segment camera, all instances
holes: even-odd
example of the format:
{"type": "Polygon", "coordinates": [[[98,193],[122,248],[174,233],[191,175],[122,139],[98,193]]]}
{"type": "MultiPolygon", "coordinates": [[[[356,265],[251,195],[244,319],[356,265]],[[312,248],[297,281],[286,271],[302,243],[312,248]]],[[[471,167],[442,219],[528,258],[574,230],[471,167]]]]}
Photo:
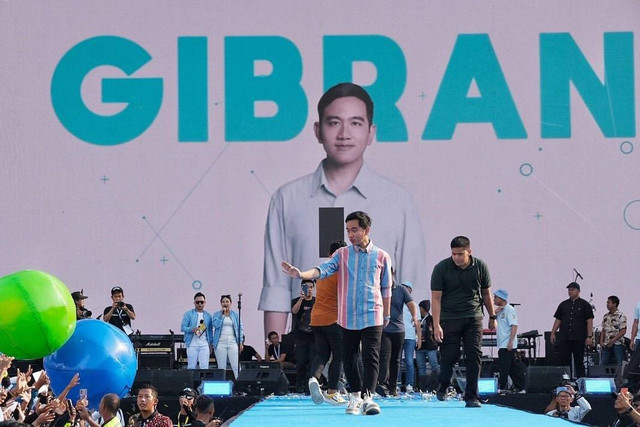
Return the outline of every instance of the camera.
{"type": "Polygon", "coordinates": [[[121,308],[125,307],[125,303],[121,301],[120,300],[117,304],[118,307],[121,308]]]}
{"type": "Polygon", "coordinates": [[[83,308],[81,311],[81,318],[91,318],[92,315],[92,311],[88,310],[83,308]]]}
{"type": "Polygon", "coordinates": [[[301,284],[301,286],[302,292],[306,294],[308,291],[309,287],[308,283],[305,283],[301,284]]]}

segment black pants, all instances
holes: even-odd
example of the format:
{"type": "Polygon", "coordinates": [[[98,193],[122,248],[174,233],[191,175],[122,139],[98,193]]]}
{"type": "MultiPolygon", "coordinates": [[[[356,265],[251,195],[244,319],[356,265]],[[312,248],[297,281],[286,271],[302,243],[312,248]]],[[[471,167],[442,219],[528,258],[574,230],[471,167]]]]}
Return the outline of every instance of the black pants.
{"type": "Polygon", "coordinates": [[[478,380],[480,372],[481,364],[482,322],[482,318],[462,318],[458,319],[447,319],[440,322],[444,334],[443,341],[440,348],[441,358],[441,369],[439,381],[439,387],[444,390],[450,385],[453,372],[453,368],[460,356],[460,342],[462,341],[465,359],[466,373],[466,377],[465,400],[473,399],[478,397],[478,380]]]}
{"type": "Polygon", "coordinates": [[[584,355],[585,349],[585,340],[560,340],[558,343],[560,361],[562,365],[571,366],[571,360],[573,356],[575,378],[580,378],[585,377],[584,355]]]}
{"type": "Polygon", "coordinates": [[[299,333],[295,340],[296,350],[296,391],[299,393],[305,393],[309,390],[307,384],[310,376],[310,365],[312,360],[314,359],[315,353],[314,334],[310,333],[299,333]]]}
{"type": "Polygon", "coordinates": [[[335,323],[331,325],[312,327],[315,337],[315,342],[316,352],[311,367],[311,375],[319,380],[326,365],[331,355],[333,355],[333,359],[329,367],[328,376],[328,383],[327,385],[329,389],[337,389],[338,382],[343,368],[342,329],[335,323]]]}
{"type": "Polygon", "coordinates": [[[516,358],[516,354],[517,350],[514,349],[510,351],[505,348],[500,348],[498,351],[498,364],[500,377],[499,378],[499,388],[503,390],[506,389],[509,375],[511,378],[515,388],[521,390],[525,388],[525,381],[524,370],[516,358]]]}
{"type": "Polygon", "coordinates": [[[389,333],[383,332],[380,350],[380,357],[378,383],[386,386],[389,391],[393,393],[397,388],[397,381],[401,355],[404,344],[404,332],[394,333],[389,333]]]}
{"type": "Polygon", "coordinates": [[[379,353],[383,326],[375,326],[359,330],[351,330],[342,328],[342,339],[344,351],[343,355],[344,359],[344,370],[352,392],[361,391],[363,395],[367,393],[373,395],[377,383],[379,370],[379,353]],[[362,344],[362,353],[363,373],[362,378],[358,369],[358,357],[360,349],[360,344],[362,344]]]}

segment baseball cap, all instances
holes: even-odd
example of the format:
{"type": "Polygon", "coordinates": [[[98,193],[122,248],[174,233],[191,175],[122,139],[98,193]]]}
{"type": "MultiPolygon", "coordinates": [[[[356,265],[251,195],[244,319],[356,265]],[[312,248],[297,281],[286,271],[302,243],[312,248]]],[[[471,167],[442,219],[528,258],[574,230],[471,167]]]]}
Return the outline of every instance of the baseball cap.
{"type": "Polygon", "coordinates": [[[118,286],[116,286],[111,289],[111,295],[113,295],[115,293],[124,293],[122,287],[118,286]]]}
{"type": "Polygon", "coordinates": [[[562,392],[565,392],[571,395],[573,395],[569,388],[564,386],[561,386],[556,388],[555,393],[557,395],[562,392]]]}
{"type": "Polygon", "coordinates": [[[197,394],[193,389],[189,388],[185,388],[180,392],[180,396],[196,398],[197,396],[197,394]]]}
{"type": "Polygon", "coordinates": [[[506,301],[508,301],[508,293],[507,291],[503,289],[499,289],[493,294],[496,296],[506,301]]]}
{"type": "Polygon", "coordinates": [[[87,299],[88,297],[84,295],[83,295],[82,291],[76,291],[72,293],[71,294],[71,295],[74,301],[78,301],[83,299],[87,299]]]}
{"type": "Polygon", "coordinates": [[[575,288],[579,290],[580,290],[580,285],[576,282],[570,282],[572,283],[568,283],[570,284],[565,287],[567,288],[575,288]]]}

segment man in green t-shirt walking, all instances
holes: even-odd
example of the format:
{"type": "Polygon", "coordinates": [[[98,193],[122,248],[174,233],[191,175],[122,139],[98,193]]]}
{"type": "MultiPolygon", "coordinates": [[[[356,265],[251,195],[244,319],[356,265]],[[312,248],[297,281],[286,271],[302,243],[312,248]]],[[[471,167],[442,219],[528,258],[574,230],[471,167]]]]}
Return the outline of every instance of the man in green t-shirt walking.
{"type": "Polygon", "coordinates": [[[464,393],[466,407],[481,407],[478,397],[478,381],[481,365],[481,356],[483,304],[489,314],[488,329],[495,329],[496,323],[492,296],[489,289],[491,285],[489,270],[484,262],[472,256],[469,239],[464,236],[457,236],[451,242],[451,250],[452,256],[441,261],[434,268],[431,279],[432,305],[435,338],[441,345],[441,369],[437,394],[438,400],[444,400],[446,389],[450,386],[454,365],[460,357],[460,344],[462,340],[466,364],[466,387],[464,393]]]}

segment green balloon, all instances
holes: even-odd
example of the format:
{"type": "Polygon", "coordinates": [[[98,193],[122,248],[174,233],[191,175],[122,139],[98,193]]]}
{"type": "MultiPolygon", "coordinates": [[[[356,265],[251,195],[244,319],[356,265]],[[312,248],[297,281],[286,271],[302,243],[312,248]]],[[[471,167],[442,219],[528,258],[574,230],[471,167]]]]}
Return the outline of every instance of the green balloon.
{"type": "Polygon", "coordinates": [[[37,359],[51,354],[63,345],[73,334],[76,324],[76,312],[74,302],[67,287],[57,278],[52,275],[36,270],[24,270],[0,278],[0,352],[18,359],[37,359]]]}

